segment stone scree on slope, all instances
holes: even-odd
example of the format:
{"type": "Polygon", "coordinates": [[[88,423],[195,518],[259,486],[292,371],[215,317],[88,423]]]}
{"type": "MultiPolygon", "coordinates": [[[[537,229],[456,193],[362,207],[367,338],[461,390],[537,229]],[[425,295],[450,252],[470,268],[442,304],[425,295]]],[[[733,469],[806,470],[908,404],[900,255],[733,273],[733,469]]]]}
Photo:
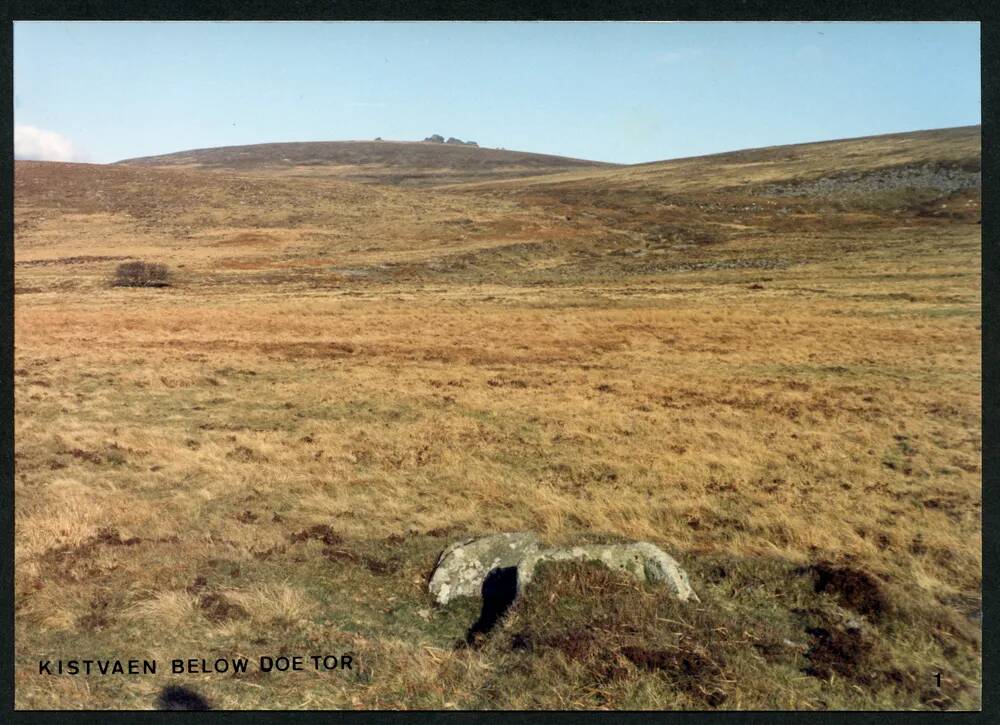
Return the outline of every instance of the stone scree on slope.
{"type": "Polygon", "coordinates": [[[624,571],[640,581],[666,584],[680,601],[699,601],[689,582],[687,574],[672,557],[655,545],[647,542],[601,545],[592,544],[561,548],[542,548],[536,536],[529,532],[497,534],[455,542],[447,547],[440,556],[429,583],[429,591],[438,603],[445,604],[460,596],[483,597],[484,582],[504,571],[516,577],[516,596],[520,595],[531,580],[538,565],[543,562],[571,560],[600,562],[612,570],[624,571]]]}

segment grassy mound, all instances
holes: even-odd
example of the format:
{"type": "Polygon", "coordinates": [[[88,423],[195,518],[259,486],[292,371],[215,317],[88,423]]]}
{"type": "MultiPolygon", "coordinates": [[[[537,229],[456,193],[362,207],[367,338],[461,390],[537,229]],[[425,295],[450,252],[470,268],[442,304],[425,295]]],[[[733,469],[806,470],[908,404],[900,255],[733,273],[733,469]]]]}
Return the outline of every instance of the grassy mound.
{"type": "Polygon", "coordinates": [[[562,562],[545,565],[529,591],[480,650],[496,664],[495,674],[477,704],[520,708],[709,709],[966,709],[980,706],[977,685],[979,638],[975,626],[958,616],[949,615],[914,591],[905,591],[866,572],[824,563],[809,568],[778,560],[729,560],[715,558],[690,568],[702,600],[700,604],[677,603],[664,589],[643,585],[595,564],[562,562]]]}

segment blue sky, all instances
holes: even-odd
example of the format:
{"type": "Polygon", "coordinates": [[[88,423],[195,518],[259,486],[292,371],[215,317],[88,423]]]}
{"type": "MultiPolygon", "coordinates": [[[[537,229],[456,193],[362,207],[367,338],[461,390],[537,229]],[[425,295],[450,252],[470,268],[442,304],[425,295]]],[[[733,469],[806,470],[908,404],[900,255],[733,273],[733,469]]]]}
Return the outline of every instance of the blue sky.
{"type": "Polygon", "coordinates": [[[102,162],[188,149],[267,142],[382,138],[417,141],[433,133],[475,140],[481,145],[631,163],[762,146],[980,123],[979,27],[977,23],[310,23],[16,22],[14,48],[16,156],[102,162]]]}

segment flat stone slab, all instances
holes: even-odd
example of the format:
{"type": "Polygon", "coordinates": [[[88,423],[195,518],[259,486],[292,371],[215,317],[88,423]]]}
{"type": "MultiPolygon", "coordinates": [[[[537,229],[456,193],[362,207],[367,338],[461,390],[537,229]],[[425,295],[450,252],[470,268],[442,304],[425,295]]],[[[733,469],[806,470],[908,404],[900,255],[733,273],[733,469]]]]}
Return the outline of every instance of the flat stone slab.
{"type": "Polygon", "coordinates": [[[429,584],[430,592],[438,603],[445,604],[459,596],[481,597],[484,580],[492,570],[514,567],[527,555],[537,552],[540,547],[537,537],[529,531],[497,534],[479,538],[470,538],[456,542],[448,546],[439,557],[429,584]]]}
{"type": "Polygon", "coordinates": [[[640,582],[665,583],[680,601],[700,601],[690,585],[687,574],[671,556],[654,544],[645,542],[623,544],[596,545],[583,545],[565,548],[550,548],[531,553],[522,558],[517,567],[517,591],[519,596],[532,579],[538,565],[544,562],[573,560],[598,562],[613,570],[624,571],[640,582]]]}
{"type": "Polygon", "coordinates": [[[699,601],[689,582],[687,574],[673,558],[656,545],[646,542],[601,545],[592,544],[561,548],[542,548],[537,537],[529,532],[514,532],[461,540],[449,545],[439,557],[429,584],[429,591],[438,603],[445,604],[460,596],[483,597],[483,585],[489,573],[502,569],[516,569],[516,593],[518,597],[533,578],[538,565],[544,562],[573,560],[598,562],[613,570],[626,572],[639,581],[666,585],[680,601],[699,601]]]}

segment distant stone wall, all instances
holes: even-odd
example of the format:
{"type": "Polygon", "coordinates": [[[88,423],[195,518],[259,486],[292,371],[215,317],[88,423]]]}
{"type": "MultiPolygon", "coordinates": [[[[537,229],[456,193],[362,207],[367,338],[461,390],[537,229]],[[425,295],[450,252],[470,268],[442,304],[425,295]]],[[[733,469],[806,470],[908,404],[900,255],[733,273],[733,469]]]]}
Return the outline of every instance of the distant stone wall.
{"type": "Polygon", "coordinates": [[[801,182],[789,182],[769,184],[757,188],[755,193],[766,196],[815,196],[868,194],[909,188],[932,189],[947,193],[981,186],[981,172],[957,167],[923,165],[898,167],[869,172],[850,173],[801,182]]]}

